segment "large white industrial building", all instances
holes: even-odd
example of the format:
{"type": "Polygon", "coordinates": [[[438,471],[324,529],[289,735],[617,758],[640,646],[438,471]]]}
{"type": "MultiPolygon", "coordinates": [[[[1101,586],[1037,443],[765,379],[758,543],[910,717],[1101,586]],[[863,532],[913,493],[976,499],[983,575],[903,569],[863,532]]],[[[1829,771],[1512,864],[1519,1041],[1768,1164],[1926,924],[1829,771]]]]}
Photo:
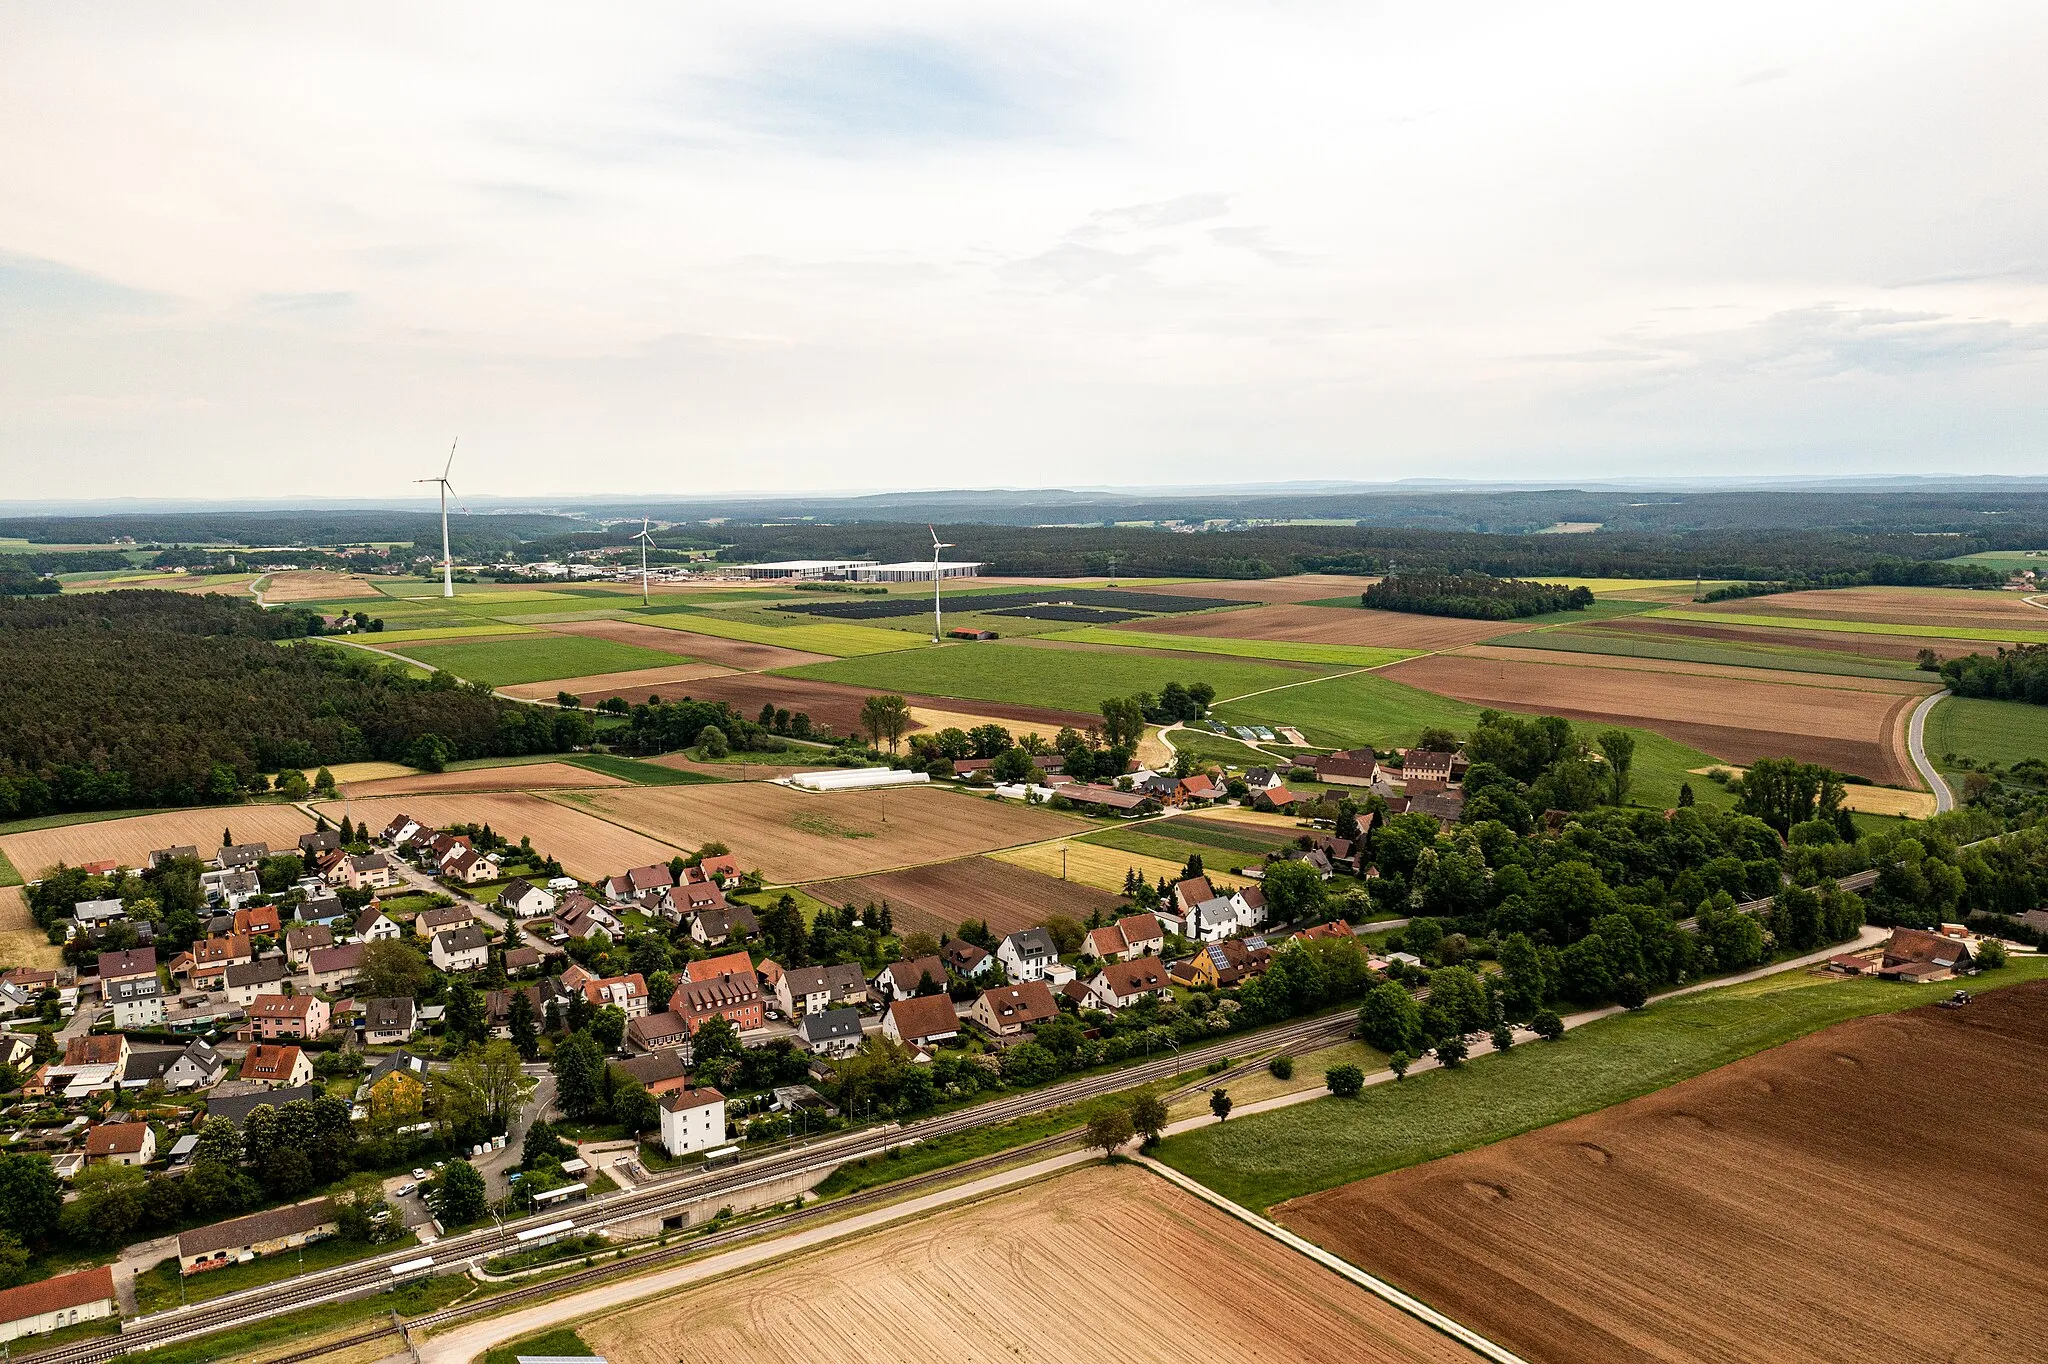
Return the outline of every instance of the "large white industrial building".
{"type": "Polygon", "coordinates": [[[747,578],[755,580],[825,580],[887,583],[892,582],[931,581],[935,576],[944,579],[978,576],[984,563],[915,561],[881,564],[871,560],[796,560],[749,565],[744,568],[747,578]]]}

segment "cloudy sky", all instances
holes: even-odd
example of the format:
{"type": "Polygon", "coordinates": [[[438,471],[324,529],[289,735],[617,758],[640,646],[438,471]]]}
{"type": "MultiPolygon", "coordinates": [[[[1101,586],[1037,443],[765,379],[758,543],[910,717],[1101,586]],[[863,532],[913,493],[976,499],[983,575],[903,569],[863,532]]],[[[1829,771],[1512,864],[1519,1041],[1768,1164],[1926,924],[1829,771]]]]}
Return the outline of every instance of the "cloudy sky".
{"type": "Polygon", "coordinates": [[[2043,472],[2048,363],[2048,7],[2020,4],[1341,4],[521,5],[7,5],[0,27],[0,497],[403,495],[460,434],[462,491],[510,495],[1451,477],[1519,479],[1810,473],[2043,472]]]}

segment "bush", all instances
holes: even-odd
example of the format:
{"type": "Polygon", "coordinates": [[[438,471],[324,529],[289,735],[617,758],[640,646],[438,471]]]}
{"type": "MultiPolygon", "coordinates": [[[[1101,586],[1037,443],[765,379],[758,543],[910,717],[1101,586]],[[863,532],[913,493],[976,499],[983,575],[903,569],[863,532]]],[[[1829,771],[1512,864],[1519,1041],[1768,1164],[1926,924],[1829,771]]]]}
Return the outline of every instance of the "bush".
{"type": "Polygon", "coordinates": [[[1329,1068],[1326,1074],[1326,1086],[1333,1096],[1341,1098],[1355,1097],[1363,1089],[1364,1077],[1362,1070],[1354,1065],[1345,1064],[1329,1068]]]}
{"type": "Polygon", "coordinates": [[[1980,945],[1976,953],[1976,960],[1981,968],[1987,970],[2001,969],[2006,966],[2008,955],[2004,944],[1996,940],[1985,940],[1980,945]]]}
{"type": "Polygon", "coordinates": [[[1281,1080],[1290,1080],[1294,1073],[1294,1065],[1293,1058],[1283,1054],[1275,1056],[1269,1060],[1268,1067],[1269,1073],[1275,1078],[1281,1080]]]}
{"type": "Polygon", "coordinates": [[[1455,1068],[1462,1064],[1469,1053],[1469,1048],[1462,1037],[1451,1037],[1438,1042],[1435,1048],[1436,1057],[1441,1065],[1447,1068],[1455,1068]]]}
{"type": "Polygon", "coordinates": [[[1513,1033],[1511,1028],[1503,1023],[1495,1026],[1489,1036],[1495,1052],[1507,1052],[1513,1045],[1513,1033]]]}
{"type": "Polygon", "coordinates": [[[1645,1006],[1648,1001],[1649,993],[1647,987],[1640,978],[1630,972],[1622,976],[1615,986],[1615,998],[1625,1009],[1636,1010],[1645,1006]]]}
{"type": "Polygon", "coordinates": [[[1555,1010],[1545,1009],[1537,1012],[1531,1022],[1532,1029],[1544,1040],[1554,1042],[1562,1038],[1565,1031],[1563,1021],[1555,1010]]]}

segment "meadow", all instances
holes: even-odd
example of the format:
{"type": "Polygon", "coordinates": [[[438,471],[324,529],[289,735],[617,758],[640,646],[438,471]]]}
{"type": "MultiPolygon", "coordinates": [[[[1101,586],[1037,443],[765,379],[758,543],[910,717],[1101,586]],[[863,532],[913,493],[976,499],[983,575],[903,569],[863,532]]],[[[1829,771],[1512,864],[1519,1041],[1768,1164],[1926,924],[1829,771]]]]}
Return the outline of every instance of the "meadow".
{"type": "Polygon", "coordinates": [[[675,630],[844,658],[892,652],[916,647],[920,637],[906,632],[843,624],[770,625],[734,618],[719,612],[637,612],[639,621],[675,630]]]}
{"type": "Polygon", "coordinates": [[[1593,630],[1577,631],[1566,627],[1533,632],[1518,632],[1483,641],[1487,645],[1669,661],[1887,679],[1916,679],[1915,665],[1904,660],[1888,662],[1854,654],[1842,654],[1759,642],[1753,645],[1724,644],[1593,630]]]}
{"type": "Polygon", "coordinates": [[[1814,632],[1919,637],[1937,635],[1943,638],[1995,643],[2048,643],[2048,629],[1913,624],[1806,615],[1723,612],[1670,609],[1659,609],[1649,613],[1652,618],[1771,629],[1795,629],[1814,632]]]}
{"type": "Polygon", "coordinates": [[[432,644],[406,648],[406,656],[471,681],[482,682],[494,687],[674,665],[676,656],[628,645],[584,637],[534,633],[509,639],[450,644],[432,644]]]}
{"type": "Polygon", "coordinates": [[[1089,627],[1044,633],[1043,638],[1060,641],[1215,654],[1229,656],[1364,668],[1374,668],[1415,656],[1415,650],[1349,645],[1153,633],[1109,627],[1089,627]]]}
{"type": "Polygon", "coordinates": [[[1221,698],[1307,680],[1318,674],[1305,669],[1220,658],[1202,661],[1143,654],[979,644],[927,648],[878,657],[853,659],[782,670],[784,676],[830,681],[882,690],[969,699],[1018,703],[1086,713],[1096,712],[1102,700],[1145,692],[1158,694],[1168,682],[1209,683],[1221,698]]]}
{"type": "MultiPolygon", "coordinates": [[[[1913,986],[1867,978],[1846,979],[1797,971],[1661,1002],[1574,1028],[1559,1043],[1528,1042],[1453,1069],[1432,1069],[1402,1081],[1370,1086],[1353,1100],[1324,1099],[1190,1131],[1162,1142],[1158,1158],[1246,1207],[1255,1209],[1494,1142],[1631,1099],[1845,1020],[1933,1003],[1954,988],[1944,984],[1913,986]]],[[[1979,979],[1978,990],[2048,976],[2048,958],[2018,958],[2004,971],[1979,979]]]]}
{"type": "Polygon", "coordinates": [[[1949,754],[2008,765],[2024,758],[2048,759],[2048,707],[2019,702],[1950,697],[1938,703],[1926,721],[1925,746],[1928,757],[1946,770],[1955,770],[1946,760],[1949,754]]]}

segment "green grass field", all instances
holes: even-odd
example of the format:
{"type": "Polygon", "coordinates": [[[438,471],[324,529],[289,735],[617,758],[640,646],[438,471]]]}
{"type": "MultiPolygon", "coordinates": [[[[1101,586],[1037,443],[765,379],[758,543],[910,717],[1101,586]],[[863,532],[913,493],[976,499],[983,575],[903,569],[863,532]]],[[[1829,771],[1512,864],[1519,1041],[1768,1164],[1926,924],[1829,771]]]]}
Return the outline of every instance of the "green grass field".
{"type": "Polygon", "coordinates": [[[683,631],[847,658],[916,648],[921,641],[919,636],[903,632],[839,623],[777,626],[732,619],[715,612],[669,612],[638,613],[636,618],[644,623],[683,631]]]}
{"type": "Polygon", "coordinates": [[[1209,683],[1221,697],[1309,679],[1315,671],[1221,658],[1201,662],[1141,653],[1083,652],[986,643],[923,648],[879,657],[849,659],[783,670],[782,675],[832,681],[879,689],[967,699],[999,701],[1094,713],[1103,699],[1144,692],[1159,693],[1168,682],[1209,683]]]}
{"type": "Polygon", "coordinates": [[[24,885],[24,879],[18,871],[7,858],[4,853],[0,853],[0,888],[24,885]]]}
{"type": "Polygon", "coordinates": [[[400,622],[408,628],[393,629],[391,621],[387,620],[387,628],[382,631],[351,636],[360,642],[377,646],[405,644],[415,641],[431,641],[473,639],[489,636],[504,637],[539,633],[528,627],[503,623],[481,624],[423,624],[416,626],[409,622],[400,622]]]}
{"type": "Polygon", "coordinates": [[[1952,697],[1939,702],[1926,720],[1925,746],[1929,758],[1946,770],[1957,770],[1944,760],[1949,754],[2008,765],[2025,757],[2048,758],[2048,707],[2019,702],[1952,697]]]}
{"type": "Polygon", "coordinates": [[[597,639],[536,633],[512,638],[485,642],[417,645],[405,649],[406,656],[472,681],[483,682],[495,687],[673,665],[685,661],[672,654],[597,639]]]}
{"type": "Polygon", "coordinates": [[[1511,634],[1484,641],[1488,645],[1767,669],[1833,675],[1893,679],[1926,679],[1910,662],[1890,662],[1849,654],[1762,644],[1752,646],[1634,636],[1591,630],[1580,632],[1566,628],[1511,634]]]}
{"type": "MultiPolygon", "coordinates": [[[[1380,751],[1412,744],[1425,727],[1442,726],[1464,735],[1475,726],[1482,707],[1431,693],[1373,673],[1356,673],[1216,707],[1215,718],[1231,724],[1296,725],[1312,743],[1327,747],[1350,747],[1368,743],[1380,751]]],[[[1680,783],[1690,783],[1700,804],[1721,806],[1730,802],[1722,788],[1690,775],[1690,770],[1718,762],[1712,756],[1647,730],[1627,729],[1636,739],[1632,791],[1633,802],[1662,807],[1677,802],[1680,783]]],[[[1574,721],[1574,729],[1589,742],[1600,732],[1617,726],[1574,721]]]]}
{"type": "Polygon", "coordinates": [[[1231,839],[1223,835],[1213,841],[1202,831],[1175,830],[1173,821],[1149,823],[1141,827],[1108,829],[1086,835],[1076,841],[1114,848],[1124,852],[1184,863],[1191,854],[1202,853],[1206,865],[1225,867],[1233,865],[1257,865],[1266,852],[1283,845],[1285,840],[1277,839],[1263,843],[1248,839],[1231,839]]]}
{"type": "Polygon", "coordinates": [[[640,785],[657,786],[714,783],[724,779],[715,776],[677,769],[610,754],[585,753],[562,756],[560,760],[593,771],[617,777],[640,785]]]}
{"type": "Polygon", "coordinates": [[[1674,609],[1659,609],[1651,612],[1652,618],[1774,629],[1793,629],[1807,631],[1890,636],[1923,637],[1991,642],[2048,643],[2048,629],[1924,626],[1804,616],[1724,613],[1674,609]]]}
{"type": "MultiPolygon", "coordinates": [[[[1790,971],[1768,979],[1670,1000],[1570,1031],[1559,1044],[1527,1043],[1454,1070],[1433,1070],[1401,1082],[1376,1085],[1350,1101],[1329,1098],[1197,1129],[1161,1143],[1159,1158],[1244,1206],[1260,1210],[1278,1202],[1487,1144],[1637,1097],[1848,1019],[1933,1003],[1954,989],[1949,983],[1914,986],[1868,979],[1843,980],[1790,971]]],[[[1972,989],[2001,987],[2048,974],[2048,958],[2017,958],[2006,970],[1979,978],[1972,989]]]]}
{"type": "Polygon", "coordinates": [[[1224,655],[1257,659],[1300,662],[1372,669],[1418,655],[1419,651],[1359,646],[1164,634],[1106,627],[1086,627],[1079,629],[1064,629],[1045,633],[1044,637],[1054,640],[1224,655]]]}
{"type": "Polygon", "coordinates": [[[1946,562],[1973,565],[1990,568],[2009,573],[2016,573],[2030,569],[2039,574],[2048,573],[2048,552],[2030,553],[2020,550],[1986,552],[1952,558],[1946,562]]]}

